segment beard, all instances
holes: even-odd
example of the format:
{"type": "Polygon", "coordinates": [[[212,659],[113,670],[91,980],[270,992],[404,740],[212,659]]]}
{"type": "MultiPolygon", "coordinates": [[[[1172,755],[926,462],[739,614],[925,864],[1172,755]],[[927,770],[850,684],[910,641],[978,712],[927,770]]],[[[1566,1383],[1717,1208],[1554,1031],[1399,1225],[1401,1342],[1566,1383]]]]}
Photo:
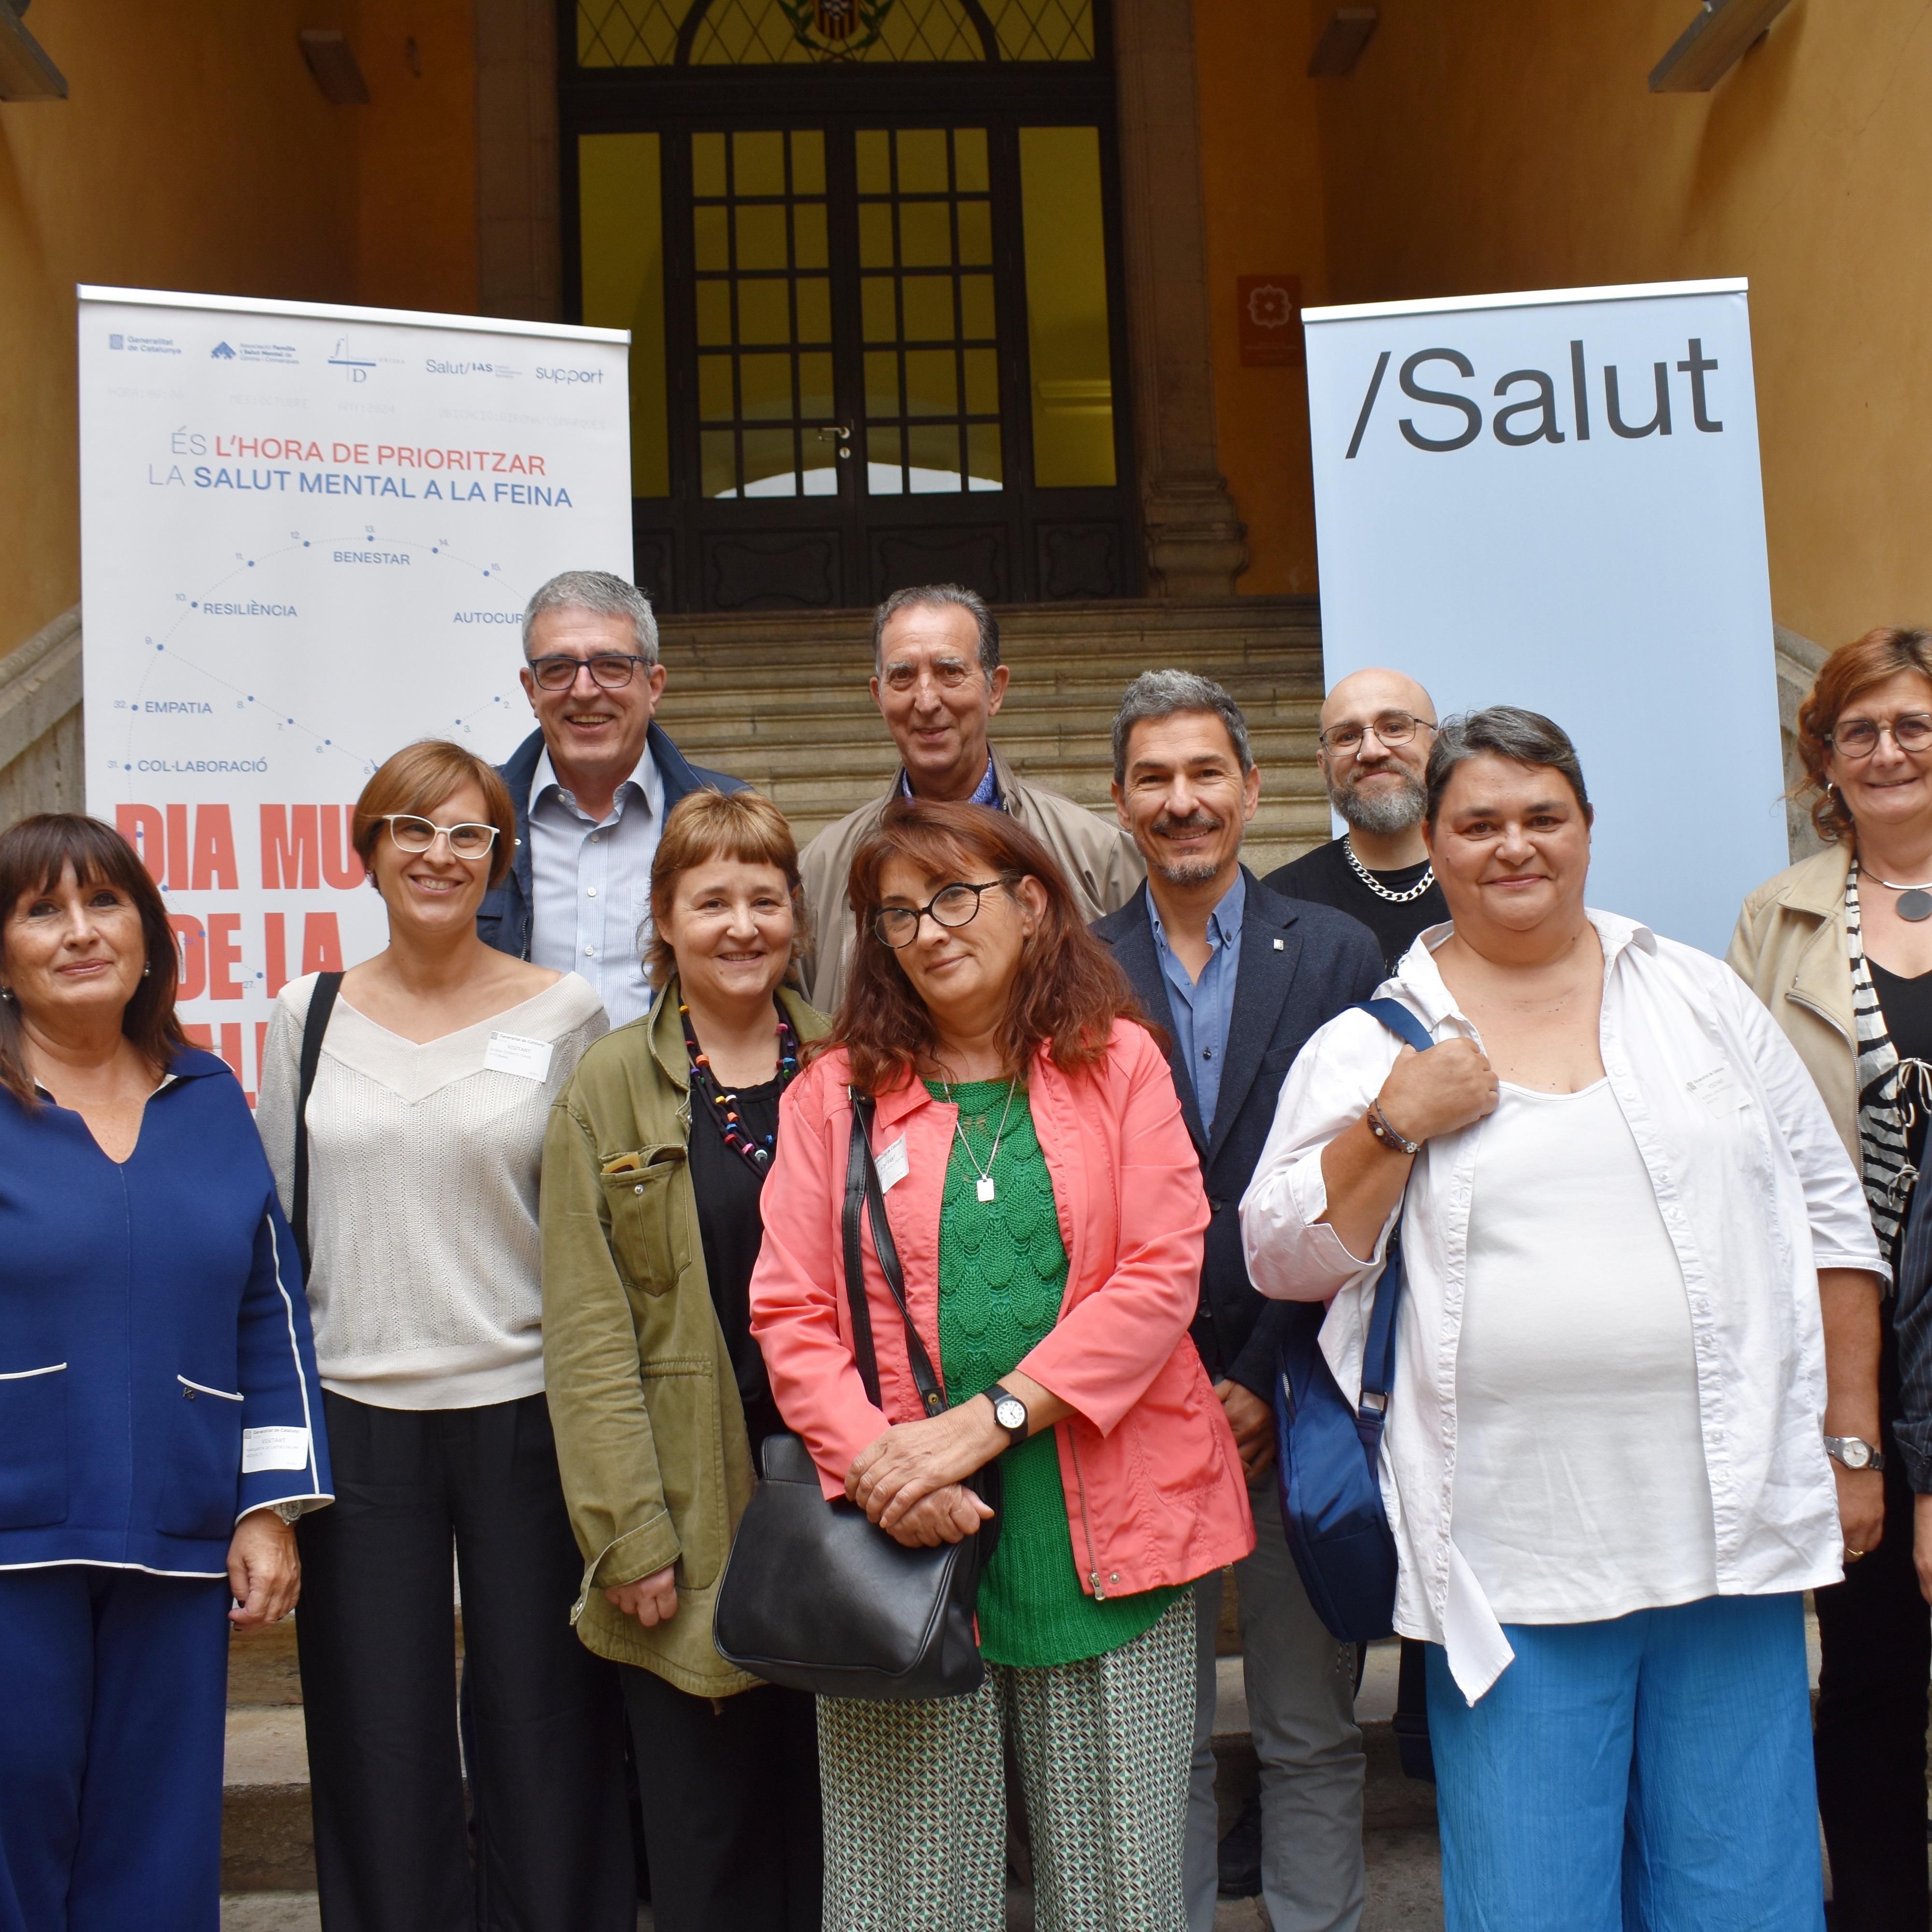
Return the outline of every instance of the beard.
{"type": "MultiPolygon", "coordinates": [[[[1154,868],[1167,883],[1180,887],[1207,884],[1213,879],[1220,868],[1220,862],[1202,857],[1166,862],[1155,861],[1154,868]]],[[[1224,829],[1225,821],[1204,813],[1197,812],[1183,820],[1162,817],[1150,829],[1156,836],[1169,836],[1176,832],[1217,832],[1224,829]]]]}
{"type": "Polygon", "coordinates": [[[1338,785],[1331,780],[1328,785],[1328,797],[1335,811],[1348,825],[1378,836],[1389,836],[1406,831],[1420,823],[1426,809],[1426,791],[1421,782],[1396,767],[1402,782],[1400,790],[1365,795],[1351,785],[1338,785]]]}

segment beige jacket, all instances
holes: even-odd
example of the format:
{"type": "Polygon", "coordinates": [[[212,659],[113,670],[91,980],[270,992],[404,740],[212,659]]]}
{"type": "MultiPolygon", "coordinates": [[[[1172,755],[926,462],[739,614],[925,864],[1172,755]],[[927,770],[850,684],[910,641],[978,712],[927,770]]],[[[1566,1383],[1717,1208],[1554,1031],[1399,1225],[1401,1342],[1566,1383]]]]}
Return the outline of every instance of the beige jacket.
{"type": "Polygon", "coordinates": [[[1746,898],[1726,957],[1729,963],[1754,991],[1794,1046],[1811,1074],[1854,1165],[1859,1166],[1855,1018],[1843,900],[1852,854],[1848,844],[1828,847],[1775,876],[1746,898]]]}
{"type": "MultiPolygon", "coordinates": [[[[1138,852],[1127,835],[1061,793],[1021,779],[995,747],[991,752],[1000,800],[1015,820],[1045,843],[1060,866],[1084,921],[1090,922],[1124,905],[1146,875],[1138,852]]],[[[884,795],[820,832],[800,857],[802,875],[814,949],[803,965],[803,982],[810,1004],[823,1012],[835,1012],[843,996],[853,949],[856,924],[847,902],[847,881],[853,857],[900,788],[897,775],[884,795]]]]}

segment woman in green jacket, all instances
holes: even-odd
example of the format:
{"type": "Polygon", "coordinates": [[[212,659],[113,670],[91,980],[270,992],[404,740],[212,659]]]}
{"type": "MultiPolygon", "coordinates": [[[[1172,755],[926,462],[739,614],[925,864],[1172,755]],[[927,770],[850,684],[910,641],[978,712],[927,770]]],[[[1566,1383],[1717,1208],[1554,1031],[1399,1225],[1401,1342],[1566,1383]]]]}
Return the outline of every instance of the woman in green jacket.
{"type": "Polygon", "coordinates": [[[826,1023],[788,982],[804,940],[796,847],[782,814],[757,794],[699,791],[682,800],[668,818],[653,866],[648,966],[658,993],[649,1016],[610,1034],[586,1053],[552,1112],[542,1188],[546,1381],[566,1498],[586,1568],[574,1618],[584,1643],[620,1665],[634,1741],[658,1932],[819,1932],[820,1863],[815,1719],[809,1696],[768,1685],[726,1664],[712,1640],[716,1594],[764,1438],[782,1427],[748,1320],[748,1286],[762,1238],[759,1196],[776,1141],[779,1095],[826,1023]]]}

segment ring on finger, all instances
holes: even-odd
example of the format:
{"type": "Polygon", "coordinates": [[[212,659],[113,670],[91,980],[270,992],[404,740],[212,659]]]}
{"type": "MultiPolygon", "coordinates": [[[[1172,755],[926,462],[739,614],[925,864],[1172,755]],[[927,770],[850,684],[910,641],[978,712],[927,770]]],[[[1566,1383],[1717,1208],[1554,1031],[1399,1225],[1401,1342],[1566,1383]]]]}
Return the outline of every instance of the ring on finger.
{"type": "Polygon", "coordinates": [[[1867,1552],[1862,1550],[1850,1548],[1848,1545],[1844,1552],[1846,1562],[1856,1562],[1862,1558],[1867,1552]]]}

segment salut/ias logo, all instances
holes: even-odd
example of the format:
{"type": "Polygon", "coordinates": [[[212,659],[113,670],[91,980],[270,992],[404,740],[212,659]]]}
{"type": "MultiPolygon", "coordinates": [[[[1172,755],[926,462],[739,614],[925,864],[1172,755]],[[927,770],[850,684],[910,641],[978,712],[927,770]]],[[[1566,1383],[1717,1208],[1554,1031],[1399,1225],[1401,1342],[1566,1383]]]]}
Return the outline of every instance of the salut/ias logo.
{"type": "MultiPolygon", "coordinates": [[[[1654,362],[1647,386],[1638,370],[1626,376],[1614,362],[1600,364],[1594,381],[1584,340],[1570,341],[1567,382],[1539,368],[1515,369],[1498,376],[1486,394],[1471,358],[1454,347],[1429,347],[1411,353],[1400,365],[1396,382],[1402,396],[1423,407],[1396,420],[1395,426],[1408,446],[1428,453],[1449,453],[1470,446],[1487,425],[1497,442],[1511,448],[1591,440],[1594,424],[1601,423],[1618,437],[1630,440],[1670,436],[1682,419],[1681,409],[1673,416],[1673,375],[1686,379],[1676,391],[1687,400],[1696,433],[1721,434],[1724,424],[1712,416],[1713,394],[1706,380],[1720,368],[1718,359],[1704,355],[1701,338],[1691,337],[1682,360],[1654,362]],[[1452,374],[1474,389],[1443,386],[1452,374]]],[[[1381,350],[1362,400],[1346,458],[1355,459],[1374,416],[1394,352],[1381,350]]]]}

